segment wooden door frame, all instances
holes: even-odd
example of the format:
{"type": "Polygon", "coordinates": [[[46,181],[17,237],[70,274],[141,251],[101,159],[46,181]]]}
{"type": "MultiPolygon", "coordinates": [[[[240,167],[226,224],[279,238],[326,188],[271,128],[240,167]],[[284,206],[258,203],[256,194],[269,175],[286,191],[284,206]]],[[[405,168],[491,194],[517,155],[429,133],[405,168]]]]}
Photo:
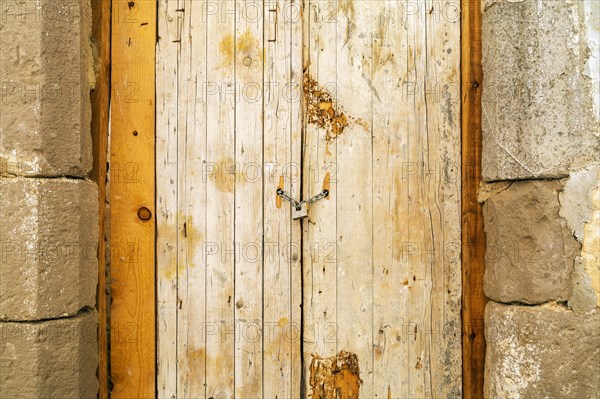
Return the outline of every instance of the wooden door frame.
{"type": "Polygon", "coordinates": [[[156,354],[155,247],[156,239],[155,208],[155,63],[157,1],[153,0],[98,0],[102,7],[102,25],[106,30],[110,26],[109,41],[103,41],[100,53],[110,55],[110,136],[109,160],[110,208],[110,297],[106,300],[103,284],[105,268],[101,265],[99,306],[101,331],[109,328],[108,340],[101,335],[100,346],[100,399],[109,395],[114,398],[150,398],[156,395],[156,354]],[[107,319],[107,306],[107,301],[111,317],[107,319]]]}
{"type": "MultiPolygon", "coordinates": [[[[479,398],[483,396],[483,383],[485,352],[485,344],[483,318],[486,300],[483,291],[483,282],[485,239],[483,224],[482,206],[477,202],[477,192],[481,178],[481,86],[482,80],[481,57],[481,0],[461,0],[461,50],[462,158],[462,334],[463,352],[463,398],[479,398]]],[[[97,306],[100,318],[99,341],[100,364],[98,374],[100,385],[99,399],[107,398],[109,390],[109,351],[107,341],[107,309],[104,226],[110,98],[115,96],[116,81],[111,79],[111,68],[121,70],[132,67],[125,58],[111,58],[111,52],[120,51],[128,47],[131,54],[128,34],[143,27],[146,37],[157,30],[155,18],[128,25],[128,29],[116,29],[115,24],[124,23],[112,14],[113,2],[118,6],[137,4],[122,0],[92,0],[93,14],[93,37],[97,50],[97,84],[92,96],[92,131],[94,155],[94,166],[91,176],[98,184],[100,209],[99,277],[97,306]]],[[[147,348],[146,357],[150,362],[134,377],[139,380],[131,383],[139,388],[145,384],[141,379],[154,374],[156,354],[154,334],[138,334],[136,348],[147,348]]],[[[119,230],[121,221],[138,216],[128,214],[137,212],[136,204],[131,203],[129,207],[121,207],[111,212],[113,229],[119,230]]],[[[133,51],[139,55],[155,51],[154,41],[144,39],[143,46],[133,46],[133,51]]],[[[134,298],[154,297],[154,289],[147,286],[138,286],[133,295],[134,298]]],[[[141,188],[154,192],[153,165],[141,188]]],[[[151,146],[155,144],[153,132],[145,132],[145,150],[153,157],[151,146]]],[[[155,119],[155,110],[145,106],[142,111],[135,110],[141,118],[155,119]]],[[[144,73],[143,80],[147,82],[154,80],[154,65],[138,70],[144,73]]],[[[126,117],[131,108],[113,108],[112,118],[126,117]]],[[[113,144],[111,150],[114,154],[127,156],[128,147],[113,144]]],[[[153,252],[144,256],[154,277],[155,257],[153,252]]],[[[128,131],[123,132],[113,121],[113,136],[135,134],[128,131]]],[[[118,368],[125,368],[124,358],[112,357],[112,364],[118,368]]],[[[155,379],[151,386],[144,386],[143,393],[156,392],[155,379]]],[[[146,246],[154,247],[156,238],[148,235],[146,246]]],[[[137,0],[145,7],[149,7],[156,0],[137,0]]],[[[144,323],[152,326],[155,322],[155,308],[151,318],[144,323]]],[[[116,292],[118,302],[128,298],[116,292]]],[[[153,103],[154,96],[146,94],[153,103]]],[[[118,341],[113,341],[112,346],[119,345],[118,341]]],[[[151,211],[155,208],[152,201],[151,211]]],[[[150,223],[155,223],[152,216],[150,223]]]]}
{"type": "Polygon", "coordinates": [[[485,235],[483,227],[483,219],[482,204],[478,203],[477,194],[481,180],[482,164],[481,158],[482,142],[481,117],[481,95],[483,74],[481,64],[481,0],[461,0],[461,60],[462,148],[462,223],[462,336],[463,358],[463,398],[468,399],[483,398],[484,369],[485,355],[484,314],[486,299],[483,290],[484,257],[485,251],[485,235]]]}
{"type": "Polygon", "coordinates": [[[92,0],[92,39],[97,51],[96,66],[96,85],[91,94],[92,117],[91,126],[93,153],[93,165],[90,177],[98,186],[99,218],[98,273],[97,301],[96,305],[99,315],[99,331],[98,335],[99,349],[99,366],[98,370],[99,388],[99,399],[108,399],[108,356],[106,274],[106,247],[105,230],[107,161],[110,99],[110,86],[111,12],[112,0],[92,0]]]}

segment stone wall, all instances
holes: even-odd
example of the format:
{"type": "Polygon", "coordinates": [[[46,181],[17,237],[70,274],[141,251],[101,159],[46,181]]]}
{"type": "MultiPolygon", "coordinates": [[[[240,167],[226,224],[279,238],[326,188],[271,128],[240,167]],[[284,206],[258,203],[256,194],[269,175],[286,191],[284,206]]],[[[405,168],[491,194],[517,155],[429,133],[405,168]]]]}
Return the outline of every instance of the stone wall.
{"type": "Polygon", "coordinates": [[[91,11],[89,0],[58,1],[54,0],[24,1],[0,0],[0,331],[0,398],[96,398],[98,387],[96,374],[98,363],[97,335],[98,317],[94,309],[97,280],[98,204],[97,186],[87,178],[92,165],[90,122],[91,113],[90,94],[94,79],[91,40],[91,11]]]}
{"type": "Polygon", "coordinates": [[[487,348],[485,378],[485,397],[490,398],[592,398],[600,392],[600,200],[599,36],[600,1],[487,0],[483,2],[483,178],[479,199],[484,203],[484,216],[487,241],[484,291],[490,299],[485,314],[487,348]]]}

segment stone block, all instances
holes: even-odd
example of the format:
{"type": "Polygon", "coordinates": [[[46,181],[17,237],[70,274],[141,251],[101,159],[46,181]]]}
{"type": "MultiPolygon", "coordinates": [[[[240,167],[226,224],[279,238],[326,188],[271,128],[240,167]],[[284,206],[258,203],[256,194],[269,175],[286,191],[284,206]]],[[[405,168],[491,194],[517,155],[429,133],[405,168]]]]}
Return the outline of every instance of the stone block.
{"type": "Polygon", "coordinates": [[[485,316],[486,352],[484,397],[489,399],[526,398],[597,398],[600,390],[600,313],[597,309],[589,313],[578,316],[563,306],[552,304],[533,307],[498,304],[490,301],[486,307],[485,316]]]}
{"type": "Polygon", "coordinates": [[[55,398],[66,399],[71,398],[96,399],[98,390],[98,381],[96,375],[98,364],[98,346],[97,342],[98,326],[98,314],[94,311],[87,311],[73,317],[39,322],[0,322],[0,398],[55,398]]]}
{"type": "Polygon", "coordinates": [[[482,108],[483,150],[482,159],[483,177],[486,181],[566,177],[570,171],[579,169],[597,158],[600,151],[600,125],[594,111],[595,91],[594,73],[589,72],[591,56],[584,21],[583,1],[548,1],[526,0],[518,1],[488,0],[483,16],[483,30],[482,34],[484,81],[482,87],[482,108]]]}
{"type": "Polygon", "coordinates": [[[97,188],[95,184],[87,180],[65,179],[0,178],[0,320],[34,320],[54,318],[76,314],[81,308],[95,306],[97,278],[98,208],[97,188]]]}
{"type": "Polygon", "coordinates": [[[23,1],[1,0],[0,5],[0,101],[0,175],[7,174],[26,176],[75,176],[82,177],[88,174],[92,165],[92,147],[90,126],[91,114],[90,92],[94,79],[91,42],[91,8],[89,0],[59,1],[53,0],[23,1]]]}
{"type": "Polygon", "coordinates": [[[484,291],[486,295],[494,301],[507,303],[514,302],[529,304],[537,304],[549,301],[568,301],[571,291],[571,275],[580,246],[568,227],[566,221],[559,216],[560,205],[558,195],[563,185],[558,181],[520,181],[514,183],[507,188],[491,196],[484,204],[483,208],[487,241],[485,260],[484,291]]]}

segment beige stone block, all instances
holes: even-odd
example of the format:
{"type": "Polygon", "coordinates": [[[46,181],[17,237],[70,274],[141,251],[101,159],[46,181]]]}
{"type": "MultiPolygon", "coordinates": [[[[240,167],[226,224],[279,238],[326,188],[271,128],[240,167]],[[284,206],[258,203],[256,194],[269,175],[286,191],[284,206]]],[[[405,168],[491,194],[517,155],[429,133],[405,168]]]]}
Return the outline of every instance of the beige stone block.
{"type": "Polygon", "coordinates": [[[73,317],[39,322],[0,322],[0,397],[17,399],[48,398],[67,399],[71,398],[96,399],[98,390],[98,381],[96,375],[98,364],[98,346],[97,342],[98,326],[98,314],[94,311],[87,311],[73,317]]]}
{"type": "Polygon", "coordinates": [[[35,320],[53,318],[76,314],[82,307],[94,307],[97,282],[98,203],[96,184],[86,180],[64,179],[0,178],[0,320],[35,320]]]}
{"type": "Polygon", "coordinates": [[[93,79],[91,40],[91,9],[89,0],[61,1],[52,0],[24,1],[1,0],[0,5],[0,174],[12,174],[24,176],[75,176],[82,177],[88,174],[92,165],[92,149],[90,127],[91,114],[90,95],[93,79]]]}
{"type": "Polygon", "coordinates": [[[491,399],[524,398],[597,398],[600,391],[600,346],[600,312],[596,310],[583,315],[577,315],[565,307],[557,305],[529,306],[506,305],[489,302],[486,307],[485,316],[486,352],[484,397],[491,399]]]}

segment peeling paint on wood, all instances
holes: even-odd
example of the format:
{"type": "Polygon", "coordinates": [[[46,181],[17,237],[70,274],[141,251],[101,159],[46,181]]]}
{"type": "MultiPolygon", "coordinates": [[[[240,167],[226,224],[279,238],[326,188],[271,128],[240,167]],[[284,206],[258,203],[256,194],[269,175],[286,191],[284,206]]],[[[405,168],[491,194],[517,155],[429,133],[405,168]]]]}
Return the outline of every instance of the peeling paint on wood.
{"type": "Polygon", "coordinates": [[[306,104],[306,112],[309,123],[314,124],[325,130],[327,134],[325,138],[328,141],[333,139],[342,134],[344,130],[348,125],[348,119],[344,112],[340,110],[339,104],[336,104],[332,94],[324,88],[320,87],[317,82],[307,74],[304,79],[304,96],[306,104]]]}
{"type": "Polygon", "coordinates": [[[310,367],[310,384],[312,391],[310,396],[314,399],[358,399],[361,382],[360,375],[359,359],[356,354],[344,351],[341,351],[337,356],[326,358],[322,358],[317,355],[313,355],[310,367]]]}

